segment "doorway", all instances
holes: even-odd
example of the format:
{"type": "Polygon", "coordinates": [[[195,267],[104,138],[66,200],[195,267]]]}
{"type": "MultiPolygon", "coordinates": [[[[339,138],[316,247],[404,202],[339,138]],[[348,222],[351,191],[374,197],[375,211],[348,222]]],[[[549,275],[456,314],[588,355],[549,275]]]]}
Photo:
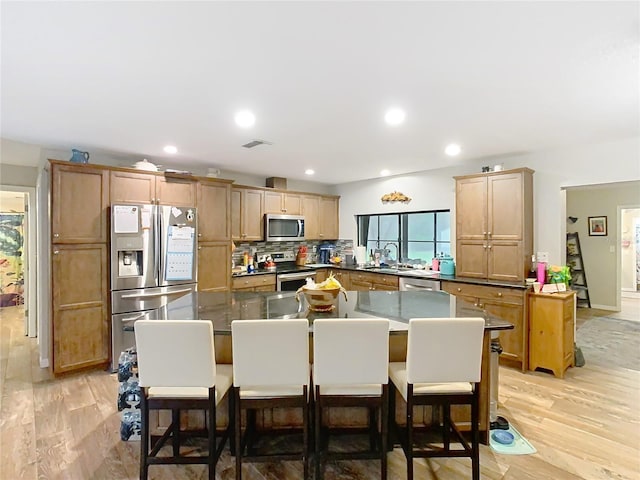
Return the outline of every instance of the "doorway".
{"type": "Polygon", "coordinates": [[[34,338],[37,334],[35,284],[35,268],[36,262],[35,233],[34,210],[32,206],[35,201],[35,189],[26,187],[0,186],[0,311],[4,308],[17,308],[23,311],[24,319],[24,334],[34,338]]]}
{"type": "Polygon", "coordinates": [[[621,275],[620,282],[622,296],[628,298],[640,298],[640,206],[620,207],[620,269],[621,275]]]}

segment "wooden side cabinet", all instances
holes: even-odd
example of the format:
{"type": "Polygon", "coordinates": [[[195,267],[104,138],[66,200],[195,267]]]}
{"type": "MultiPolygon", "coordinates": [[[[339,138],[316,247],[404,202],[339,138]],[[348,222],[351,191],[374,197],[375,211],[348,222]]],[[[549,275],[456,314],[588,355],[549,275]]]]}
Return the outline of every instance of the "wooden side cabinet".
{"type": "Polygon", "coordinates": [[[570,291],[552,294],[537,293],[529,293],[529,300],[530,327],[529,336],[529,369],[543,368],[552,371],[556,377],[563,378],[565,370],[570,366],[574,366],[574,343],[575,291],[570,291]]]}

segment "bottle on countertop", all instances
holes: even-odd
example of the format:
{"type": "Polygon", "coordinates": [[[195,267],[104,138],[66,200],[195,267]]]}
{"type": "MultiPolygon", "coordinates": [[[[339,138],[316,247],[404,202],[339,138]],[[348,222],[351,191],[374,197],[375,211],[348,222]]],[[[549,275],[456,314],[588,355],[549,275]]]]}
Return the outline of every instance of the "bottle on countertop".
{"type": "Polygon", "coordinates": [[[531,260],[531,264],[530,269],[528,273],[527,278],[535,279],[537,278],[536,267],[536,259],[535,255],[532,255],[531,260]]]}

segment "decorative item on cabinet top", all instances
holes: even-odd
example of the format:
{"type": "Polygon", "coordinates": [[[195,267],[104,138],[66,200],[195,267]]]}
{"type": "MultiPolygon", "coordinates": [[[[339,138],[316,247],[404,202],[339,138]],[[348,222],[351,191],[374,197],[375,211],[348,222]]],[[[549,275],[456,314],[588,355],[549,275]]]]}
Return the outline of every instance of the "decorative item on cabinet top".
{"type": "Polygon", "coordinates": [[[72,149],[72,156],[70,160],[70,162],[76,163],[87,164],[90,156],[88,152],[84,152],[76,149],[72,149]]]}
{"type": "Polygon", "coordinates": [[[411,198],[400,192],[395,191],[384,195],[381,198],[382,203],[394,203],[398,202],[403,203],[409,203],[411,200],[411,198]]]}

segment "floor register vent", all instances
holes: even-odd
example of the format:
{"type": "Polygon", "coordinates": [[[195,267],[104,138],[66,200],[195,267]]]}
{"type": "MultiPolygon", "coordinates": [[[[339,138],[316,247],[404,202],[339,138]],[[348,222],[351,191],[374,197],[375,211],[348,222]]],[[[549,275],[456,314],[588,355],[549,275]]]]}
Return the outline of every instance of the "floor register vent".
{"type": "Polygon", "coordinates": [[[243,145],[242,146],[249,149],[261,145],[271,145],[274,143],[263,140],[255,139],[243,145]]]}

